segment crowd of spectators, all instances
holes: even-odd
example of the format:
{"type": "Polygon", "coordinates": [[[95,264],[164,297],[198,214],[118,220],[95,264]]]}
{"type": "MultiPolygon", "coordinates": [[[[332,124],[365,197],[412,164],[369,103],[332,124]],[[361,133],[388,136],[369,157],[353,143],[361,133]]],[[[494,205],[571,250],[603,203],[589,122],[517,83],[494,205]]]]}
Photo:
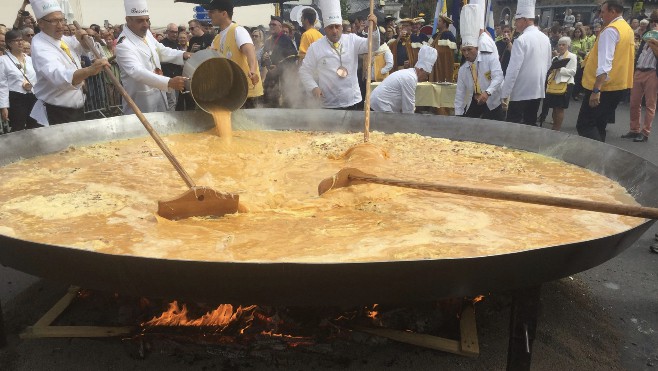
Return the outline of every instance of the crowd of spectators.
{"type": "MultiPolygon", "coordinates": [[[[315,28],[316,33],[322,37],[324,31],[315,18],[303,25],[294,20],[273,16],[267,26],[246,27],[254,46],[265,94],[254,102],[254,107],[317,107],[318,103],[303,88],[297,75],[309,42],[301,36],[310,28],[315,28]]],[[[29,111],[30,107],[11,108],[17,105],[34,104],[32,99],[17,99],[17,94],[29,95],[36,81],[26,81],[34,77],[24,72],[30,71],[30,42],[39,29],[33,16],[24,9],[29,2],[25,0],[19,10],[14,24],[10,26],[0,25],[0,54],[12,61],[4,66],[20,65],[15,71],[10,68],[0,69],[0,81],[23,76],[25,84],[8,84],[9,92],[0,92],[0,105],[3,121],[16,122],[13,130],[34,127],[34,123],[20,116],[29,111]],[[12,105],[1,97],[12,95],[12,105]],[[12,40],[5,40],[8,34],[12,40]]],[[[427,35],[419,31],[426,21],[420,17],[412,20],[406,24],[388,16],[378,29],[380,33],[381,54],[388,53],[376,75],[380,78],[385,78],[389,72],[413,66],[417,54],[404,43],[404,38],[411,36],[410,44],[428,44],[438,48],[437,40],[445,39],[447,43],[457,43],[452,49],[450,71],[464,62],[460,46],[460,38],[447,29],[451,22],[447,17],[439,22],[441,26],[436,35],[427,35]],[[392,53],[395,57],[390,67],[388,54],[392,53]],[[408,49],[399,49],[398,42],[408,49]]],[[[600,16],[593,16],[590,24],[583,24],[580,13],[575,15],[568,8],[564,20],[554,21],[552,25],[541,30],[549,37],[555,58],[568,52],[577,59],[575,71],[566,98],[576,101],[582,98],[582,80],[584,60],[594,46],[602,26],[600,16]]],[[[152,36],[168,48],[195,52],[212,46],[217,30],[211,23],[191,20],[186,24],[169,24],[163,29],[151,29],[152,36]]],[[[111,62],[116,76],[120,76],[119,68],[113,59],[118,38],[124,25],[92,24],[84,29],[92,37],[101,56],[111,62]]],[[[515,39],[520,35],[514,28],[514,24],[507,16],[495,29],[495,43],[502,72],[506,73],[515,39]]],[[[87,93],[87,99],[102,99],[108,106],[120,107],[120,98],[110,80],[99,76],[89,80],[87,84],[102,84],[101,93],[87,93]]],[[[646,17],[626,19],[634,32],[636,53],[641,53],[642,35],[654,28],[653,20],[646,17]]],[[[191,95],[171,90],[167,95],[169,106],[178,110],[196,109],[196,105],[191,95]]],[[[368,33],[368,24],[364,17],[354,17],[343,22],[343,34],[351,33],[366,38],[368,33]]],[[[542,125],[545,121],[550,108],[557,109],[553,122],[554,128],[559,130],[563,113],[557,105],[546,105],[536,124],[542,125]]],[[[173,77],[182,75],[182,66],[163,62],[162,71],[165,76],[173,77]]],[[[363,60],[359,59],[358,73],[363,96],[365,83],[363,60]]],[[[81,66],[90,65],[94,58],[92,54],[81,55],[81,66]]],[[[76,27],[70,23],[64,35],[75,34],[76,27]]],[[[456,75],[451,77],[449,82],[456,82],[456,75]]],[[[643,134],[648,137],[648,130],[643,129],[643,134]]],[[[439,60],[436,68],[441,68],[439,60]]]]}

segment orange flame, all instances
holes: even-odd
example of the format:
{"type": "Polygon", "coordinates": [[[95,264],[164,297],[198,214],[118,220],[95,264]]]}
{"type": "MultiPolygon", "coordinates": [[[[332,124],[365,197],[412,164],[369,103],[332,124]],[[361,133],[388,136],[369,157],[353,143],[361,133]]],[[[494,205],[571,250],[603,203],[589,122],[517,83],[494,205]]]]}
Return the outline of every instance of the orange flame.
{"type": "Polygon", "coordinates": [[[480,295],[476,297],[472,300],[473,304],[475,304],[483,300],[485,297],[484,295],[480,295]]]}
{"type": "Polygon", "coordinates": [[[256,307],[255,305],[244,308],[240,306],[234,311],[233,306],[229,304],[222,304],[216,309],[207,313],[198,319],[190,320],[188,317],[188,309],[184,303],[181,308],[176,300],[169,304],[169,309],[159,317],[155,317],[142,325],[147,326],[209,326],[225,328],[230,324],[242,317],[244,313],[252,310],[256,307]]]}

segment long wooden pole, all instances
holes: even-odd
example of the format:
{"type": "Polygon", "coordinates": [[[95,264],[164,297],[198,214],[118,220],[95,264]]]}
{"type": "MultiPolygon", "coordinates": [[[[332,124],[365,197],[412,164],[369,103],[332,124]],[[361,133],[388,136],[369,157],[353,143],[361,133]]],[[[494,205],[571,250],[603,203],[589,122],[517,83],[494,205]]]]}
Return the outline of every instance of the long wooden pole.
{"type": "MultiPolygon", "coordinates": [[[[119,91],[122,96],[151,136],[185,182],[189,188],[195,187],[195,183],[179,162],[159,135],[151,125],[133,100],[124,88],[119,80],[112,72],[111,68],[106,66],[104,71],[108,77],[119,91]]],[[[82,39],[86,49],[92,50],[92,52],[96,58],[102,58],[100,54],[94,45],[93,41],[87,35],[82,39]]],[[[81,28],[77,21],[73,21],[76,28],[81,29],[81,28]]]]}
{"type": "Polygon", "coordinates": [[[385,185],[454,194],[534,204],[567,208],[581,210],[598,212],[652,219],[658,219],[658,208],[618,204],[551,196],[527,194],[493,189],[449,185],[443,184],[429,183],[372,177],[349,174],[348,179],[351,181],[360,181],[385,185]]]}
{"type": "MultiPolygon", "coordinates": [[[[372,36],[374,31],[379,32],[377,26],[376,22],[369,22],[368,39],[368,46],[367,61],[366,72],[367,76],[366,83],[366,91],[364,107],[365,116],[364,137],[364,142],[369,142],[370,113],[370,102],[371,84],[372,62],[372,46],[373,38],[372,36]]],[[[370,16],[374,16],[374,0],[370,0],[370,16]]]]}

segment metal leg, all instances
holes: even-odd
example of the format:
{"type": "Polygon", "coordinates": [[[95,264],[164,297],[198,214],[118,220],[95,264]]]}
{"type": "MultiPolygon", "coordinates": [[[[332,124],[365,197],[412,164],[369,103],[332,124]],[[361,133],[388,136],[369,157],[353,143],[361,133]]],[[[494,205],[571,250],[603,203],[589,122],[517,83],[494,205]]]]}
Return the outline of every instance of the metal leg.
{"type": "Polygon", "coordinates": [[[1,349],[7,346],[7,339],[5,331],[3,315],[1,303],[0,304],[0,349],[1,349]]]}
{"type": "Polygon", "coordinates": [[[508,350],[507,367],[507,371],[530,370],[532,351],[532,345],[535,337],[540,303],[540,297],[541,285],[516,290],[513,294],[513,301],[511,310],[510,327],[510,337],[508,350]]]}

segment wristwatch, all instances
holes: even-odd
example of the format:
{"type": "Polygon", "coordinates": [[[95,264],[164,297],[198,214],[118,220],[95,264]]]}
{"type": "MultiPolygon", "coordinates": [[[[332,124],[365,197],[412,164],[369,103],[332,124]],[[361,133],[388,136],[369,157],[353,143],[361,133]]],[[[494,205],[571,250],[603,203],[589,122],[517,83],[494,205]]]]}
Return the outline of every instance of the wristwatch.
{"type": "Polygon", "coordinates": [[[595,94],[597,94],[601,92],[600,89],[596,88],[593,88],[592,92],[595,94]]]}

